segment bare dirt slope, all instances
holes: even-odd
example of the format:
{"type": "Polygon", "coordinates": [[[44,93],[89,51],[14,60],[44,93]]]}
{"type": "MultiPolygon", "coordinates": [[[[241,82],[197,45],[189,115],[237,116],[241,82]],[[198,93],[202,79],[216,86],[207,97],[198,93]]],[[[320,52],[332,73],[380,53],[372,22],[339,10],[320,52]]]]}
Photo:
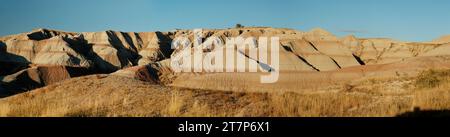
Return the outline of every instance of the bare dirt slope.
{"type": "Polygon", "coordinates": [[[6,98],[0,99],[0,116],[397,116],[407,112],[420,109],[425,110],[442,110],[449,109],[450,97],[448,81],[444,80],[450,78],[449,70],[423,73],[420,77],[396,79],[366,79],[343,85],[338,92],[306,92],[302,93],[296,92],[239,92],[203,90],[169,87],[149,83],[126,77],[110,75],[94,75],[70,79],[65,81],[28,92],[6,98]],[[443,79],[438,81],[440,86],[430,85],[430,79],[443,79]]]}

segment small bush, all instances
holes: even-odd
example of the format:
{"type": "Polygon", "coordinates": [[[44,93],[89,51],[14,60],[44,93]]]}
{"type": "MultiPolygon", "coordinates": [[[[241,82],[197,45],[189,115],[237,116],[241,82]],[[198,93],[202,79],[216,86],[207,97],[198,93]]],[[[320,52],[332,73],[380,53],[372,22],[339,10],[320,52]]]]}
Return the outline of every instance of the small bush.
{"type": "Polygon", "coordinates": [[[244,26],[240,24],[236,24],[235,27],[236,28],[244,28],[244,26]]]}

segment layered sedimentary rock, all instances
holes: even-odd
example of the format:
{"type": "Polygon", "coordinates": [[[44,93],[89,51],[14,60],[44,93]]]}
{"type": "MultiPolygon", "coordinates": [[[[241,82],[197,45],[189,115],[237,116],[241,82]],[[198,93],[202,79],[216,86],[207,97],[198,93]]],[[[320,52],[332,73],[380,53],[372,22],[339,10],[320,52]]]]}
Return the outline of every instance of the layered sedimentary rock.
{"type": "Polygon", "coordinates": [[[160,32],[142,32],[138,33],[130,32],[126,32],[107,31],[103,32],[90,32],[82,33],[89,46],[92,46],[93,52],[99,57],[93,59],[97,61],[98,67],[105,70],[114,71],[123,68],[134,66],[139,64],[141,65],[145,65],[149,63],[159,61],[164,59],[170,56],[170,38],[160,32]]]}
{"type": "MultiPolygon", "coordinates": [[[[120,69],[137,65],[140,59],[146,59],[148,63],[159,61],[165,58],[170,53],[164,54],[160,50],[159,45],[168,45],[168,43],[161,42],[160,38],[165,38],[154,32],[149,32],[150,36],[143,33],[129,33],[110,31],[86,33],[75,33],[44,29],[38,29],[31,32],[7,36],[0,38],[0,86],[3,91],[7,90],[15,92],[30,90],[35,88],[40,87],[65,79],[73,77],[97,73],[109,73],[120,69]],[[149,49],[154,47],[153,51],[157,53],[155,57],[153,52],[147,52],[138,53],[145,49],[149,49]],[[52,69],[54,68],[62,68],[60,69],[52,69]]],[[[170,42],[168,39],[163,40],[170,42]]]]}
{"type": "Polygon", "coordinates": [[[306,62],[313,66],[314,66],[314,68],[320,71],[325,71],[339,69],[339,67],[333,60],[333,59],[326,55],[318,51],[316,47],[312,45],[312,43],[308,41],[301,39],[297,39],[299,40],[293,40],[285,42],[282,42],[283,48],[293,53],[301,59],[306,62]]]}
{"type": "MultiPolygon", "coordinates": [[[[144,65],[170,58],[173,54],[170,45],[173,39],[180,37],[187,37],[192,43],[194,40],[194,30],[178,30],[171,32],[121,32],[113,31],[93,32],[75,33],[44,29],[38,29],[28,33],[8,36],[0,38],[0,52],[7,52],[0,57],[0,62],[27,64],[54,65],[94,68],[100,71],[109,73],[120,69],[138,65],[144,65]]],[[[352,66],[368,64],[380,64],[393,62],[420,55],[442,45],[433,43],[411,43],[401,42],[389,39],[359,39],[353,36],[348,36],[341,39],[322,29],[318,28],[305,32],[289,29],[278,29],[266,27],[248,27],[244,28],[220,29],[202,29],[202,42],[212,37],[216,37],[225,43],[228,37],[279,37],[280,41],[280,69],[287,71],[327,71],[352,66]]],[[[249,61],[254,61],[259,62],[258,58],[249,61]]]]}
{"type": "Polygon", "coordinates": [[[313,45],[322,53],[330,57],[339,67],[340,68],[360,65],[356,59],[352,54],[352,53],[349,49],[345,47],[338,41],[312,41],[313,45]]]}
{"type": "MultiPolygon", "coordinates": [[[[259,38],[279,38],[279,72],[306,72],[329,71],[356,66],[392,63],[408,59],[412,57],[448,55],[448,50],[450,49],[448,37],[443,37],[429,43],[405,42],[380,38],[357,38],[351,35],[340,38],[322,29],[318,28],[307,31],[301,31],[284,28],[256,27],[244,27],[242,28],[218,29],[203,29],[199,32],[192,30],[178,30],[167,32],[127,32],[111,31],[74,33],[47,29],[37,29],[30,32],[0,37],[0,75],[2,85],[7,87],[0,87],[3,90],[13,87],[14,83],[28,83],[37,83],[18,87],[24,89],[28,89],[45,85],[73,77],[96,73],[111,73],[118,75],[131,77],[145,81],[152,81],[156,83],[169,83],[176,75],[171,68],[171,61],[178,56],[188,56],[193,59],[193,55],[181,55],[181,49],[172,49],[171,44],[181,37],[187,38],[190,42],[187,50],[195,50],[194,41],[201,45],[218,39],[222,44],[226,45],[229,39],[238,37],[247,38],[253,37],[255,43],[261,42],[259,38]],[[51,77],[55,74],[61,74],[61,77],[51,77]],[[201,39],[194,39],[199,35],[201,39]]],[[[257,50],[261,47],[247,47],[243,48],[236,47],[231,49],[245,59],[245,64],[257,64],[264,72],[273,71],[272,62],[253,57],[249,54],[250,48],[257,50]]],[[[203,47],[198,54],[203,57],[211,56],[217,50],[215,45],[208,47],[203,47]]],[[[223,56],[223,59],[231,59],[237,61],[237,56],[229,57],[223,56]]],[[[202,64],[191,62],[191,69],[202,64]]],[[[269,47],[269,52],[275,47],[269,47]]],[[[207,72],[212,70],[202,70],[207,72]]]]}
{"type": "Polygon", "coordinates": [[[88,67],[91,65],[87,59],[77,51],[73,49],[75,45],[71,45],[65,40],[70,39],[68,35],[64,34],[56,36],[57,32],[56,31],[40,30],[31,33],[19,35],[16,37],[5,40],[6,49],[6,53],[0,56],[0,62],[20,63],[25,64],[32,63],[36,64],[49,65],[58,65],[78,67],[88,67]]]}
{"type": "MultiPolygon", "coordinates": [[[[339,39],[330,33],[322,29],[314,29],[309,32],[305,32],[289,29],[279,29],[260,27],[252,27],[248,28],[240,28],[221,30],[202,30],[202,40],[207,40],[208,38],[215,37],[219,38],[224,43],[226,43],[227,37],[241,37],[245,38],[254,37],[257,43],[260,37],[278,37],[280,40],[280,71],[324,71],[337,69],[343,67],[358,65],[360,65],[357,59],[353,56],[351,51],[347,47],[343,45],[339,39]]],[[[194,31],[184,30],[182,31],[177,31],[175,34],[176,37],[185,37],[194,42],[194,31]]],[[[255,61],[262,63],[267,63],[256,59],[255,61]]],[[[176,50],[174,53],[178,53],[176,50]]],[[[190,45],[192,48],[193,44],[190,45]]]]}
{"type": "Polygon", "coordinates": [[[113,73],[110,75],[113,75],[131,78],[137,79],[143,81],[154,83],[165,84],[170,83],[171,81],[175,76],[173,72],[170,67],[170,59],[166,59],[168,60],[165,60],[141,66],[136,66],[120,70],[113,73]]]}
{"type": "Polygon", "coordinates": [[[21,92],[48,85],[73,77],[81,76],[95,73],[93,71],[82,67],[69,67],[63,66],[57,65],[59,66],[32,66],[29,68],[24,69],[12,74],[0,77],[0,86],[8,91],[0,91],[2,95],[9,94],[13,94],[16,92],[21,92]]]}
{"type": "Polygon", "coordinates": [[[310,41],[338,41],[338,38],[329,32],[323,29],[319,28],[315,28],[310,31],[305,33],[304,34],[304,38],[310,41]]]}
{"type": "Polygon", "coordinates": [[[136,64],[135,61],[137,57],[135,53],[139,47],[136,47],[134,43],[127,33],[123,33],[111,31],[105,31],[103,32],[92,32],[82,33],[82,34],[87,42],[88,46],[91,46],[92,50],[96,55],[93,59],[99,69],[107,71],[112,72],[121,68],[133,66],[133,63],[136,64]]]}
{"type": "Polygon", "coordinates": [[[32,32],[26,34],[27,38],[31,40],[35,40],[39,41],[40,40],[49,39],[56,36],[68,37],[77,35],[77,33],[69,32],[60,31],[54,30],[44,29],[40,28],[42,29],[37,29],[32,31],[32,32]]]}
{"type": "Polygon", "coordinates": [[[164,34],[161,32],[142,32],[137,34],[139,35],[139,36],[142,40],[142,47],[139,51],[138,53],[141,57],[138,62],[138,65],[145,65],[154,62],[160,61],[169,57],[170,57],[171,53],[171,49],[170,44],[171,44],[171,40],[168,36],[168,34],[164,34]]]}
{"type": "Polygon", "coordinates": [[[112,31],[77,33],[73,33],[44,29],[39,29],[32,32],[2,37],[0,43],[0,57],[0,62],[28,64],[49,65],[58,65],[76,67],[82,67],[95,68],[100,71],[109,72],[113,72],[119,69],[137,65],[139,61],[143,66],[144,64],[159,61],[164,59],[170,55],[170,39],[160,32],[130,33],[112,31]]]}
{"type": "Polygon", "coordinates": [[[407,42],[403,42],[390,39],[377,38],[367,39],[357,39],[351,36],[343,37],[342,41],[345,46],[350,49],[355,56],[359,59],[366,64],[383,64],[395,62],[404,60],[408,58],[419,56],[433,49],[442,45],[443,44],[427,43],[407,42]]]}
{"type": "MultiPolygon", "coordinates": [[[[190,30],[178,30],[171,32],[122,32],[114,31],[92,32],[77,33],[67,32],[45,29],[38,29],[28,33],[7,36],[0,38],[0,62],[9,64],[14,63],[24,66],[28,64],[49,65],[56,65],[91,68],[108,73],[124,68],[139,65],[144,65],[160,61],[169,58],[174,55],[170,46],[172,40],[178,37],[187,37],[191,42],[194,41],[194,31],[190,30]]],[[[414,43],[402,42],[389,39],[359,39],[353,36],[348,36],[340,39],[325,30],[318,28],[305,32],[289,29],[278,29],[266,27],[246,27],[244,28],[220,29],[203,29],[201,33],[203,42],[211,37],[218,37],[224,44],[229,37],[279,37],[280,41],[280,56],[281,70],[292,71],[326,71],[353,66],[368,64],[377,64],[390,63],[412,57],[430,54],[435,55],[438,50],[430,51],[438,47],[445,48],[445,45],[433,43],[414,43]]],[[[439,43],[445,43],[445,37],[438,39],[439,43]]],[[[252,60],[258,62],[258,58],[252,60]]]]}
{"type": "Polygon", "coordinates": [[[436,48],[431,49],[422,54],[419,55],[421,56],[435,56],[446,55],[450,55],[450,44],[441,44],[443,45],[436,46],[436,48]]]}
{"type": "Polygon", "coordinates": [[[439,38],[432,41],[434,43],[442,44],[449,43],[450,43],[450,35],[445,35],[447,36],[443,36],[439,38]]]}

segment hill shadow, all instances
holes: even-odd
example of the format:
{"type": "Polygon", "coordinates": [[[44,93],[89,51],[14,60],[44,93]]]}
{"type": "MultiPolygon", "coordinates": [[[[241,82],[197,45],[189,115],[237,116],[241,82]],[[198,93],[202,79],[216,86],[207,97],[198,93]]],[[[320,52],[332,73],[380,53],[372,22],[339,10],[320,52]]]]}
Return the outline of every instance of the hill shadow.
{"type": "Polygon", "coordinates": [[[0,52],[0,76],[4,76],[8,75],[13,74],[21,70],[28,68],[30,63],[25,57],[18,55],[5,52],[4,53],[0,52]]]}
{"type": "Polygon", "coordinates": [[[421,109],[416,107],[413,111],[403,113],[396,116],[397,117],[450,117],[450,110],[446,109],[440,110],[419,110],[421,109]]]}
{"type": "Polygon", "coordinates": [[[30,76],[26,70],[22,70],[16,77],[15,80],[5,83],[2,81],[0,81],[0,98],[6,97],[21,93],[26,92],[30,90],[45,86],[41,81],[36,81],[35,78],[30,77],[30,76]]]}
{"type": "Polygon", "coordinates": [[[90,68],[89,73],[111,73],[117,70],[115,66],[109,62],[103,59],[102,58],[101,56],[94,52],[93,48],[94,44],[88,43],[88,41],[83,38],[81,38],[73,39],[64,37],[64,40],[69,43],[69,47],[76,51],[78,53],[82,55],[92,62],[95,68],[90,68]]]}
{"type": "Polygon", "coordinates": [[[169,37],[165,35],[161,32],[159,31],[157,31],[155,32],[158,39],[160,39],[160,49],[165,57],[168,58],[170,57],[174,50],[171,47],[172,39],[169,37]]]}
{"type": "Polygon", "coordinates": [[[7,50],[6,44],[4,42],[0,41],[0,53],[6,52],[7,50]]]}

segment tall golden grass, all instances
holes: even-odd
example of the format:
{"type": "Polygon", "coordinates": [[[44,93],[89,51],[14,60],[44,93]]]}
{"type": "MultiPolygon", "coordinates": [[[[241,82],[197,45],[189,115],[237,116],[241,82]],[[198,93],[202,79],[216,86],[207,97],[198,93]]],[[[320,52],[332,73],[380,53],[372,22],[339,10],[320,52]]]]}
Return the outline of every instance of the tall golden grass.
{"type": "Polygon", "coordinates": [[[293,117],[302,116],[306,117],[349,116],[395,116],[419,108],[423,110],[450,110],[450,86],[448,70],[442,71],[427,71],[414,78],[406,79],[391,79],[385,80],[373,79],[351,84],[351,88],[343,85],[337,91],[323,92],[287,92],[283,91],[277,92],[237,92],[201,90],[167,87],[156,85],[148,85],[131,81],[135,85],[120,85],[116,77],[92,80],[85,78],[86,82],[72,81],[78,85],[68,90],[67,83],[43,88],[27,93],[11,97],[0,99],[0,116],[49,117],[72,116],[76,117],[105,116],[132,116],[139,117],[143,116],[174,117],[180,116],[195,117],[199,116],[210,117],[224,116],[228,117],[241,116],[274,116],[293,117]],[[90,89],[80,89],[84,84],[93,85],[98,88],[90,89]],[[388,92],[384,90],[403,88],[402,93],[388,92]],[[388,86],[396,86],[394,88],[388,86]]]}

